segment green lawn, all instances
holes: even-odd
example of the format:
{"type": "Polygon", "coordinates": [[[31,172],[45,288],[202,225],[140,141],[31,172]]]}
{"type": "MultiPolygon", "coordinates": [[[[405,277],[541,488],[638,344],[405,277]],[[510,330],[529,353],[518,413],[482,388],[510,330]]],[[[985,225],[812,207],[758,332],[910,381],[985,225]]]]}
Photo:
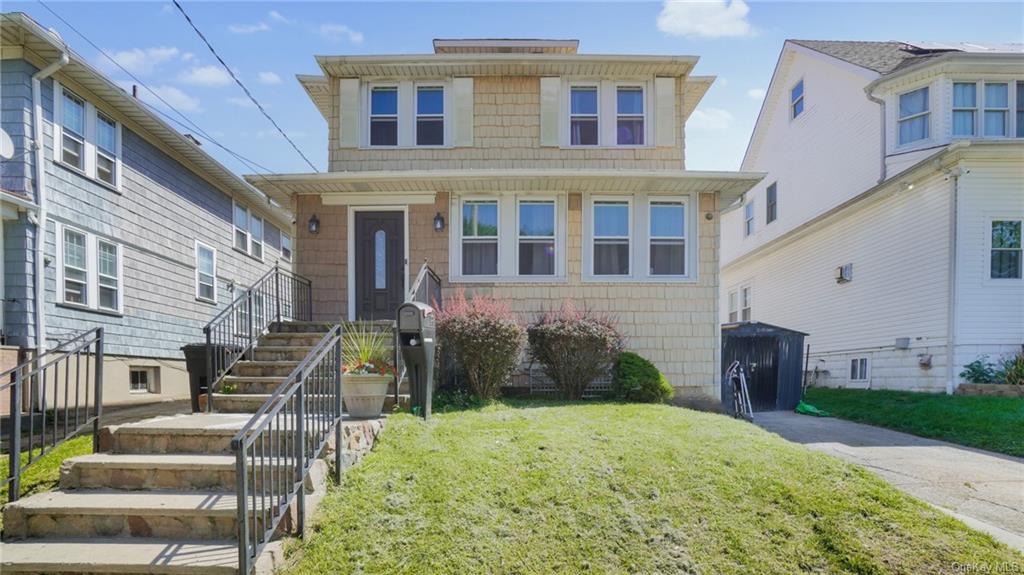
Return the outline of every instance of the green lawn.
{"type": "Polygon", "coordinates": [[[807,390],[805,401],[845,419],[889,428],[924,437],[928,437],[1016,456],[1024,456],[1024,398],[969,396],[956,396],[880,390],[862,390],[811,388],[807,390]]]}
{"type": "MultiPolygon", "coordinates": [[[[59,480],[59,473],[61,465],[66,459],[92,452],[92,434],[87,434],[70,439],[59,445],[53,450],[24,470],[21,479],[21,497],[52,489],[56,486],[59,480]]],[[[6,482],[9,476],[9,461],[6,453],[0,460],[0,481],[4,482],[0,490],[0,505],[7,502],[9,486],[6,482]]],[[[21,457],[23,466],[27,460],[28,453],[22,452],[21,457]]],[[[0,527],[2,527],[2,515],[0,515],[0,527]]]]}
{"type": "Polygon", "coordinates": [[[646,574],[795,573],[920,574],[953,572],[955,563],[1024,566],[1023,556],[893,488],[869,472],[787,442],[752,425],[729,418],[674,407],[631,404],[505,402],[480,409],[439,414],[429,423],[401,413],[390,418],[378,446],[327,495],[312,535],[300,544],[292,573],[405,573],[442,574],[639,573],[646,574]]]}

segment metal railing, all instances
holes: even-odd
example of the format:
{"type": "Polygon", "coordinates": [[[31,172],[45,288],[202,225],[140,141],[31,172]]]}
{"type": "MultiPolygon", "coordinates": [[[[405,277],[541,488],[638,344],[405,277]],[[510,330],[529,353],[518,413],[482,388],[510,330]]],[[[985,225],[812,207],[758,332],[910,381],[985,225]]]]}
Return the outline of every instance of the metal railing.
{"type": "Polygon", "coordinates": [[[0,393],[9,392],[10,408],[6,437],[0,443],[8,449],[9,472],[2,484],[8,486],[8,501],[15,501],[20,497],[22,472],[62,443],[91,427],[93,435],[93,451],[97,451],[102,412],[104,329],[100,327],[82,333],[42,356],[23,363],[0,374],[0,393]],[[22,462],[23,441],[27,442],[26,461],[22,462]],[[26,422],[28,430],[22,429],[26,422]]]}
{"type": "Polygon", "coordinates": [[[326,334],[274,392],[233,439],[230,445],[236,459],[236,484],[239,555],[239,574],[246,575],[252,570],[256,559],[273,536],[294,502],[296,506],[296,529],[301,534],[305,520],[304,482],[311,466],[324,450],[332,432],[335,440],[334,461],[335,480],[340,480],[341,464],[342,403],[341,364],[342,328],[339,324],[326,334]]]}
{"type": "Polygon", "coordinates": [[[312,317],[311,280],[280,268],[277,264],[226,307],[203,328],[206,344],[207,378],[206,411],[212,411],[213,406],[212,395],[217,386],[237,361],[249,354],[260,336],[266,333],[272,323],[287,320],[309,321],[312,317]]]}
{"type": "Polygon", "coordinates": [[[416,301],[427,304],[437,309],[443,309],[443,297],[440,278],[425,261],[422,265],[413,284],[407,294],[406,301],[416,301]]]}

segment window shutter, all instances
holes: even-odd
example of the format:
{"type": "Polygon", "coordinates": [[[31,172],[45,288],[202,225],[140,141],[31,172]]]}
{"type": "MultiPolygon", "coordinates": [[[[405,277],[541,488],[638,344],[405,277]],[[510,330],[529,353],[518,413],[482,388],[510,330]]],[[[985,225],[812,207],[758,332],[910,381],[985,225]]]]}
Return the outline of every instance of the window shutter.
{"type": "Polygon", "coordinates": [[[359,141],[359,78],[346,78],[340,80],[339,98],[340,102],[340,114],[339,147],[346,148],[353,148],[358,147],[359,141]]]}
{"type": "Polygon", "coordinates": [[[473,83],[473,77],[466,78],[454,78],[452,83],[453,91],[452,117],[453,127],[453,146],[458,147],[468,147],[473,145],[474,100],[473,83]]]}
{"type": "Polygon", "coordinates": [[[561,79],[557,77],[541,77],[540,82],[540,146],[559,146],[559,127],[560,93],[561,79]]]}
{"type": "Polygon", "coordinates": [[[671,147],[676,145],[676,98],[675,89],[676,79],[672,77],[657,77],[655,81],[655,144],[659,147],[671,147]]]}

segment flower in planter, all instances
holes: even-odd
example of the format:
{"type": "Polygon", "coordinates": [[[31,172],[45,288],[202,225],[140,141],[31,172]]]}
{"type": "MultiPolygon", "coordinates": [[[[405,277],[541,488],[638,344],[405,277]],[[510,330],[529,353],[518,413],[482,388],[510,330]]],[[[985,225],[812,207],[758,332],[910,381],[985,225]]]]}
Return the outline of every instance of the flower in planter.
{"type": "Polygon", "coordinates": [[[386,332],[377,330],[372,326],[356,323],[345,330],[342,339],[342,373],[356,375],[396,375],[396,368],[389,354],[388,344],[390,340],[390,334],[386,332]]]}

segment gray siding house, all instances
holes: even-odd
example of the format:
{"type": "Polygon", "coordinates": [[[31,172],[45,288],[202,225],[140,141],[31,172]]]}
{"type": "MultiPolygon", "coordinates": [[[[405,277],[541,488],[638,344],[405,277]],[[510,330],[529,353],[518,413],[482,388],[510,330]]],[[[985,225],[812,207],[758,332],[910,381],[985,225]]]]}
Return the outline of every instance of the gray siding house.
{"type": "Polygon", "coordinates": [[[292,215],[209,156],[197,141],[176,131],[153,111],[89,65],[58,37],[21,13],[2,14],[2,58],[0,62],[2,128],[14,146],[0,169],[0,203],[2,207],[2,343],[24,358],[51,348],[83,331],[102,325],[107,333],[104,403],[129,403],[188,397],[188,383],[181,346],[203,340],[202,327],[222,308],[272,266],[291,267],[292,215]]]}

